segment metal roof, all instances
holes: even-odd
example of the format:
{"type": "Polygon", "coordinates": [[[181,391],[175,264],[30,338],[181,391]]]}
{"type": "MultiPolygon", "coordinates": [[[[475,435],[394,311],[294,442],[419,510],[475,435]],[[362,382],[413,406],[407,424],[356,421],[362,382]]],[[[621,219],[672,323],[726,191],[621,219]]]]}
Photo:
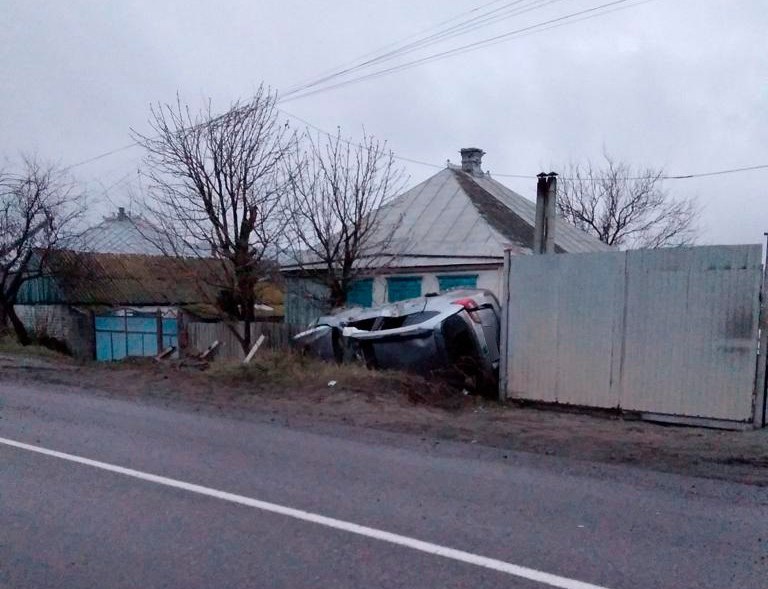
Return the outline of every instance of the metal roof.
{"type": "Polygon", "coordinates": [[[145,219],[139,216],[132,216],[121,209],[117,214],[104,218],[102,222],[86,230],[79,238],[78,242],[72,244],[72,249],[105,253],[130,254],[163,255],[159,245],[166,242],[160,231],[145,219]]]}
{"type": "MultiPolygon", "coordinates": [[[[429,265],[452,265],[466,262],[467,257],[502,259],[505,249],[521,254],[528,254],[532,251],[536,204],[492,179],[489,175],[477,176],[449,166],[401,195],[379,210],[379,236],[373,237],[372,242],[385,241],[384,236],[392,234],[390,240],[392,253],[404,254],[411,258],[429,259],[429,265]]],[[[610,250],[609,246],[561,219],[556,227],[555,240],[557,251],[577,253],[610,250]]],[[[408,265],[404,258],[399,258],[393,266],[408,265]]]]}
{"type": "Polygon", "coordinates": [[[49,253],[44,264],[45,279],[53,281],[56,286],[42,298],[51,297],[57,300],[48,301],[40,300],[28,302],[60,302],[76,305],[173,305],[193,303],[215,303],[218,293],[226,285],[225,268],[221,260],[142,255],[77,252],[69,250],[54,250],[49,253]]]}

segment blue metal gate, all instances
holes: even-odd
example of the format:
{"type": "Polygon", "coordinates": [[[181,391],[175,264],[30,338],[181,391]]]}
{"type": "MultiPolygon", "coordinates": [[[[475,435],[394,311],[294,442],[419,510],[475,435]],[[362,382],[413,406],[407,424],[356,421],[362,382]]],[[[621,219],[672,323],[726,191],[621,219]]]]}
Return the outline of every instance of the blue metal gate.
{"type": "Polygon", "coordinates": [[[96,360],[101,361],[109,361],[120,360],[126,357],[151,357],[155,356],[164,349],[170,346],[178,347],[178,323],[176,318],[163,317],[155,312],[141,312],[129,310],[121,310],[106,314],[95,316],[96,360]]]}

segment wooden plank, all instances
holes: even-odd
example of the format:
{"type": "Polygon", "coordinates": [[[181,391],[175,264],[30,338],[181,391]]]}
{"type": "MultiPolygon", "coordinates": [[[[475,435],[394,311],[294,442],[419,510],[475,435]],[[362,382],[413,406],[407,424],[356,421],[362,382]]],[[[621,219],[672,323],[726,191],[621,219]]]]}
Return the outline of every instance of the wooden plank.
{"type": "Polygon", "coordinates": [[[199,357],[199,359],[204,360],[208,359],[216,350],[220,345],[220,340],[215,340],[199,357]]]}
{"type": "Polygon", "coordinates": [[[243,361],[243,363],[248,364],[252,359],[265,340],[265,335],[261,334],[258,339],[251,349],[248,354],[243,361]]]}
{"type": "Polygon", "coordinates": [[[153,358],[158,361],[163,360],[169,357],[176,350],[176,346],[168,346],[168,347],[161,351],[162,352],[153,358]]]}

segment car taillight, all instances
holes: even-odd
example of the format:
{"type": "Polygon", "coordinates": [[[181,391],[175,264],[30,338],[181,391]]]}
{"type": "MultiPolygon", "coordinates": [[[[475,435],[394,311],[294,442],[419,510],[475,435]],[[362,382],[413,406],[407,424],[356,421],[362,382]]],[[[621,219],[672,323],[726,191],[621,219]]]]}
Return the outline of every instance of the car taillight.
{"type": "Polygon", "coordinates": [[[477,303],[473,299],[469,298],[464,298],[453,301],[454,304],[461,305],[465,309],[472,320],[477,323],[481,323],[480,318],[476,312],[478,309],[477,303]]]}

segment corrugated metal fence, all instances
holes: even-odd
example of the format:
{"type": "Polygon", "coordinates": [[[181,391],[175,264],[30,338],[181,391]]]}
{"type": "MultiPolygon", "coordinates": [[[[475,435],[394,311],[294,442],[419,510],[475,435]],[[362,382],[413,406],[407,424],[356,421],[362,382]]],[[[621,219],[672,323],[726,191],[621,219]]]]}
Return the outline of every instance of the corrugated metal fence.
{"type": "Polygon", "coordinates": [[[689,248],[598,253],[506,257],[505,321],[501,335],[506,344],[501,373],[502,397],[637,411],[652,414],[747,422],[755,416],[755,390],[761,275],[761,246],[710,246],[689,248]]]}
{"type": "MultiPolygon", "coordinates": [[[[232,327],[238,329],[243,333],[244,323],[235,324],[231,327],[224,323],[213,323],[191,322],[186,324],[189,348],[201,352],[208,348],[214,341],[218,340],[220,345],[216,352],[216,358],[236,360],[242,360],[245,356],[239,341],[233,332],[232,327]]],[[[255,343],[258,337],[263,334],[266,338],[262,348],[275,349],[285,349],[289,347],[292,336],[299,332],[299,329],[283,323],[258,322],[251,325],[251,342],[255,343]]]]}

